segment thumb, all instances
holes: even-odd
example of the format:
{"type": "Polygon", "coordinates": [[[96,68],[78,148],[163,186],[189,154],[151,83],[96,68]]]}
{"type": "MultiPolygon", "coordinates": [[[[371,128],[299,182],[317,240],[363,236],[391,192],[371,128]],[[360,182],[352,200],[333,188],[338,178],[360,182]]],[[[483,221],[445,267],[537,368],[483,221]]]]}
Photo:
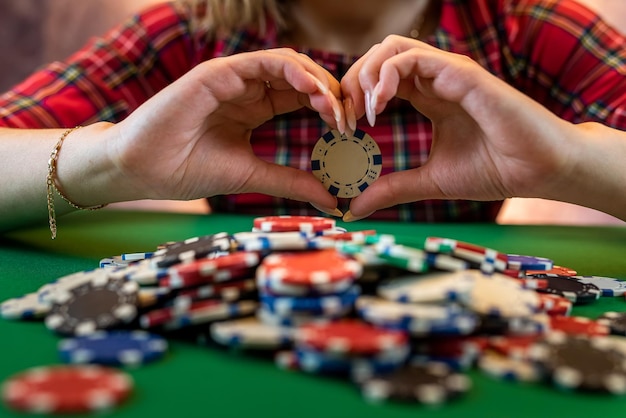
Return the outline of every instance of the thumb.
{"type": "Polygon", "coordinates": [[[353,199],[350,204],[350,212],[351,216],[343,220],[356,220],[364,218],[376,211],[385,208],[394,206],[398,204],[419,201],[429,199],[441,199],[446,198],[441,190],[429,174],[429,170],[425,166],[419,168],[398,172],[392,173],[382,176],[372,184],[360,195],[353,199]]]}
{"type": "Polygon", "coordinates": [[[335,197],[329,193],[319,180],[310,172],[266,162],[263,163],[253,174],[246,183],[244,192],[256,192],[278,197],[281,197],[310,203],[315,207],[322,211],[336,215],[337,201],[335,197]]]}

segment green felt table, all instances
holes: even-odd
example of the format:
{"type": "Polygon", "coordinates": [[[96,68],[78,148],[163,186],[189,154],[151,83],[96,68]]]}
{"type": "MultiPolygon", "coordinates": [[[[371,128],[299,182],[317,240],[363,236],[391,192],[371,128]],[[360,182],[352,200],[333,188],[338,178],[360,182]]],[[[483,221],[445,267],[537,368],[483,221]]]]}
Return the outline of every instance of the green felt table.
{"type": "MultiPolygon", "coordinates": [[[[473,390],[462,400],[435,409],[409,405],[367,403],[349,382],[278,369],[270,360],[242,353],[202,346],[172,339],[168,356],[162,361],[129,370],[137,388],[127,403],[109,414],[118,417],[318,417],[497,417],[501,418],[554,416],[565,417],[626,417],[626,398],[557,391],[547,386],[496,381],[476,371],[469,372],[473,382],[473,390]]],[[[150,251],[163,242],[223,231],[236,232],[250,230],[253,217],[230,215],[197,215],[104,210],[97,212],[75,213],[59,219],[59,237],[53,242],[45,226],[12,232],[0,237],[0,300],[19,296],[63,275],[96,267],[101,258],[127,252],[150,251]]],[[[351,230],[375,228],[380,232],[394,234],[400,243],[417,246],[428,236],[442,236],[471,242],[511,253],[538,255],[551,258],[558,264],[576,269],[582,274],[608,276],[626,279],[626,227],[507,226],[491,224],[414,224],[361,221],[357,223],[342,225],[351,230]]],[[[60,338],[47,330],[42,323],[0,320],[0,379],[34,366],[58,364],[56,345],[60,338]]],[[[621,297],[603,299],[592,305],[575,308],[575,314],[593,317],[606,310],[626,311],[626,301],[621,297]]],[[[0,405],[0,416],[24,416],[9,410],[0,405]]]]}

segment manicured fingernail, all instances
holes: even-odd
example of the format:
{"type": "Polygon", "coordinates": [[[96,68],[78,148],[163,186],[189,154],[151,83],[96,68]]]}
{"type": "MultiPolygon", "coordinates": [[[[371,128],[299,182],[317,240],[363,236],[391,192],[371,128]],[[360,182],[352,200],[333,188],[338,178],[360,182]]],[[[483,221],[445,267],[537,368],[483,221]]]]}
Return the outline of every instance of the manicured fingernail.
{"type": "Polygon", "coordinates": [[[354,107],[354,103],[351,98],[347,98],[344,102],[344,109],[345,109],[347,124],[350,131],[345,134],[351,134],[348,136],[353,136],[356,129],[356,117],[354,107]]]}
{"type": "Polygon", "coordinates": [[[342,219],[345,222],[351,222],[356,221],[369,217],[373,212],[370,213],[363,216],[357,216],[359,217],[354,216],[350,210],[348,210],[344,215],[342,219]]]}
{"type": "Polygon", "coordinates": [[[311,73],[307,73],[312,80],[316,85],[319,91],[324,95],[329,93],[329,89],[317,78],[312,74],[311,73]]]}
{"type": "Polygon", "coordinates": [[[338,100],[332,95],[330,95],[330,98],[334,116],[335,121],[337,125],[337,128],[341,133],[345,133],[345,124],[342,120],[341,116],[341,112],[338,100]]]}
{"type": "Polygon", "coordinates": [[[365,107],[367,120],[369,124],[372,128],[375,124],[376,118],[375,110],[372,106],[372,96],[371,92],[369,90],[365,91],[365,107]]]}
{"type": "Polygon", "coordinates": [[[342,217],[343,213],[337,208],[331,209],[333,208],[325,208],[311,203],[312,206],[316,209],[326,214],[336,217],[342,217]]]}

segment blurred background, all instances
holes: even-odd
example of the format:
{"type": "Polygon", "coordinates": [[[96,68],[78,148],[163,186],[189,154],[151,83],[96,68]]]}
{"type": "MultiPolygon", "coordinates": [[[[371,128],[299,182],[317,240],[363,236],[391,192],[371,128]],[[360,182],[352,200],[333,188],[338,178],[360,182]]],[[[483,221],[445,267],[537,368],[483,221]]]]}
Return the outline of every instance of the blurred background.
{"type": "MultiPolygon", "coordinates": [[[[89,38],[101,34],[138,10],[160,0],[0,0],[0,92],[5,91],[45,63],[64,58],[81,47],[89,38]]],[[[506,202],[498,219],[498,223],[521,224],[624,224],[624,222],[603,213],[569,204],[538,199],[511,199],[506,202]]],[[[208,206],[204,200],[187,202],[165,201],[145,201],[117,204],[111,206],[126,209],[159,210],[204,213],[208,206]]],[[[578,0],[599,13],[607,22],[624,31],[626,27],[626,0],[578,0]]]]}

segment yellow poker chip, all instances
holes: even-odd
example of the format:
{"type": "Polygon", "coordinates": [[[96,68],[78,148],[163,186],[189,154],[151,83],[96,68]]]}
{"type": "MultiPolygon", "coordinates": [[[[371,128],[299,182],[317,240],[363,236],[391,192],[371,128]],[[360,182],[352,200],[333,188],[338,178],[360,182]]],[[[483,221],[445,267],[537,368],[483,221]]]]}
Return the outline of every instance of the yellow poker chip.
{"type": "Polygon", "coordinates": [[[311,158],[311,166],[313,174],[318,178],[331,194],[341,198],[352,198],[359,195],[380,176],[382,168],[382,157],[378,145],[371,136],[362,131],[357,129],[352,137],[340,134],[337,130],[332,130],[321,137],[314,147],[311,158]]]}

